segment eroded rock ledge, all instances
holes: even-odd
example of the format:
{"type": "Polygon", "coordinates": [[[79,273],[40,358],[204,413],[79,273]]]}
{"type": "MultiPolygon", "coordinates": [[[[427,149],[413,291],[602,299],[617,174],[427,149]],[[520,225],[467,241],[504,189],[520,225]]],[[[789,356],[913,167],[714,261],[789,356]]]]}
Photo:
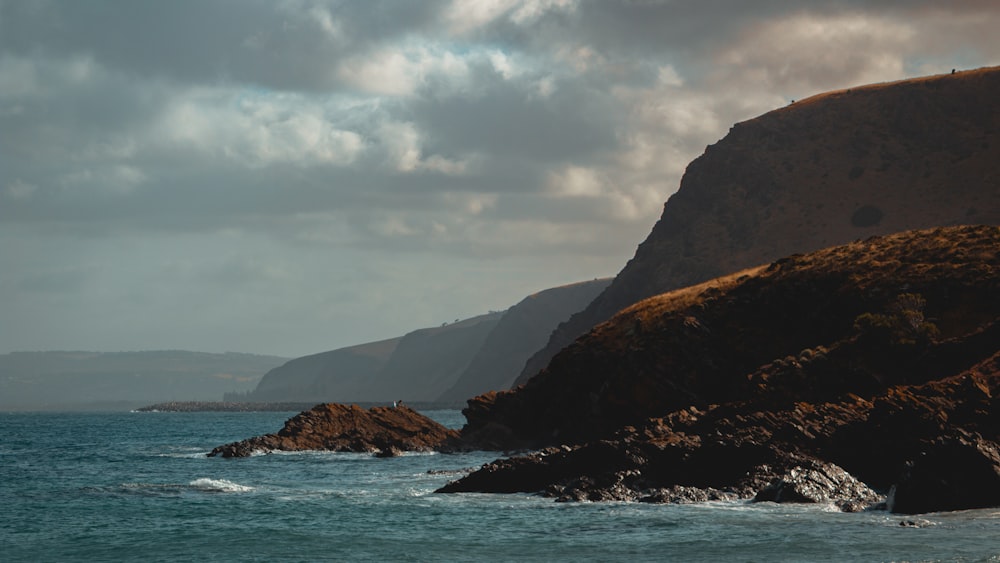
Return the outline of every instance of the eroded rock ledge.
{"type": "Polygon", "coordinates": [[[1000,505],[1000,451],[995,440],[1000,423],[992,413],[1000,395],[1000,353],[963,373],[922,385],[895,387],[869,401],[856,396],[819,404],[795,403],[784,409],[756,410],[748,404],[713,405],[703,410],[692,407],[649,420],[645,425],[624,427],[615,437],[571,446],[550,447],[531,454],[498,460],[442,488],[438,492],[539,492],[558,500],[668,502],[747,499],[759,501],[832,503],[847,512],[879,507],[910,514],[1000,505]],[[887,498],[873,489],[893,493],[887,498]]]}
{"type": "Polygon", "coordinates": [[[372,453],[381,456],[392,456],[407,451],[432,451],[441,447],[447,441],[457,439],[457,433],[408,407],[373,407],[367,410],[354,405],[324,403],[303,412],[288,420],[282,429],[276,433],[259,436],[217,447],[207,456],[242,457],[274,451],[292,451],[317,450],[372,453]]]}

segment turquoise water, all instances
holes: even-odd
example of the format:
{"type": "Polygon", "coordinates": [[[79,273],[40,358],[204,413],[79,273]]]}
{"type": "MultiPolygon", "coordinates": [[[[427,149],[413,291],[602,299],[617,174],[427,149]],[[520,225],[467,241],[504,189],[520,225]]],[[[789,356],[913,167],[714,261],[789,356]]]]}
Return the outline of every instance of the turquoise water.
{"type": "MultiPolygon", "coordinates": [[[[823,507],[715,502],[701,505],[563,504],[530,495],[435,495],[431,491],[468,469],[498,457],[495,453],[409,455],[385,460],[357,454],[318,453],[273,454],[242,459],[207,458],[204,454],[219,444],[278,430],[293,413],[0,413],[0,561],[558,561],[1000,561],[1000,509],[906,517],[883,513],[841,514],[823,507]],[[902,520],[917,520],[921,527],[900,527],[902,520]]],[[[427,414],[454,428],[463,423],[458,411],[432,411],[427,414]]]]}

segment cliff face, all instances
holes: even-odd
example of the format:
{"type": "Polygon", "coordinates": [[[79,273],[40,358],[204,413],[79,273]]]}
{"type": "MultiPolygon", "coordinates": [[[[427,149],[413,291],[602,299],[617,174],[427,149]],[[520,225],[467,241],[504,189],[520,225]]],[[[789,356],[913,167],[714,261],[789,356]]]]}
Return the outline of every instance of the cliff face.
{"type": "Polygon", "coordinates": [[[734,126],[729,134],[689,165],[678,190],[666,203],[661,218],[613,283],[584,310],[555,330],[547,346],[529,360],[516,383],[522,383],[546,366],[556,353],[592,327],[639,300],[793,254],[810,251],[870,236],[937,226],[968,224],[1000,224],[1000,113],[1000,71],[1000,67],[843,90],[815,96],[734,126]]]}
{"type": "Polygon", "coordinates": [[[506,312],[453,386],[439,397],[438,401],[459,403],[477,395],[492,390],[503,390],[509,388],[531,354],[542,347],[559,322],[566,320],[574,313],[579,312],[610,284],[611,278],[606,278],[578,283],[545,290],[527,297],[506,312]]]}
{"type": "Polygon", "coordinates": [[[959,226],[907,232],[867,239],[781,260],[638,302],[560,352],[545,370],[514,391],[485,394],[469,402],[462,437],[468,446],[491,449],[556,446],[535,454],[497,461],[444,488],[442,492],[537,491],[565,499],[671,501],[688,498],[751,498],[800,502],[809,490],[852,511],[872,504],[872,493],[853,479],[889,495],[886,504],[897,512],[913,513],[1000,505],[1000,420],[996,416],[1000,383],[1000,226],[959,226]],[[830,481],[820,485],[806,474],[830,481]]]}

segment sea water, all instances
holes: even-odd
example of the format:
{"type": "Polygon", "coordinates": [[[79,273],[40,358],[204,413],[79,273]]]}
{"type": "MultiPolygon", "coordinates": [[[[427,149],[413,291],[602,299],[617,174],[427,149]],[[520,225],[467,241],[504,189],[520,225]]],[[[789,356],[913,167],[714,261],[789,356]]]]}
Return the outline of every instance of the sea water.
{"type": "MultiPolygon", "coordinates": [[[[238,459],[207,458],[205,454],[218,445],[277,430],[295,413],[118,413],[0,413],[0,561],[789,561],[1000,561],[1000,510],[980,510],[909,517],[877,512],[844,515],[826,506],[736,502],[677,505],[617,503],[559,503],[532,494],[434,494],[435,488],[502,454],[495,452],[452,454],[415,454],[381,460],[368,455],[321,452],[281,453],[238,459]]],[[[458,411],[428,411],[428,415],[453,428],[464,422],[458,411]]]]}

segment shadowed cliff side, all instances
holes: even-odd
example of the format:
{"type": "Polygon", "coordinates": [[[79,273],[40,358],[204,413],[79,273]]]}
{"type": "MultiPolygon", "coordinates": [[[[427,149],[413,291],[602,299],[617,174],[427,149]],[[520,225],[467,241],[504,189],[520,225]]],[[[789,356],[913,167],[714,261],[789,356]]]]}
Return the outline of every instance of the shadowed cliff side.
{"type": "Polygon", "coordinates": [[[639,300],[793,254],[806,252],[874,235],[956,224],[1000,224],[1000,96],[1000,66],[978,70],[855,88],[818,95],[734,126],[726,136],[689,165],[677,191],[666,203],[661,218],[611,285],[595,301],[552,333],[549,343],[529,360],[515,384],[522,384],[544,367],[556,353],[592,327],[639,300]]]}

